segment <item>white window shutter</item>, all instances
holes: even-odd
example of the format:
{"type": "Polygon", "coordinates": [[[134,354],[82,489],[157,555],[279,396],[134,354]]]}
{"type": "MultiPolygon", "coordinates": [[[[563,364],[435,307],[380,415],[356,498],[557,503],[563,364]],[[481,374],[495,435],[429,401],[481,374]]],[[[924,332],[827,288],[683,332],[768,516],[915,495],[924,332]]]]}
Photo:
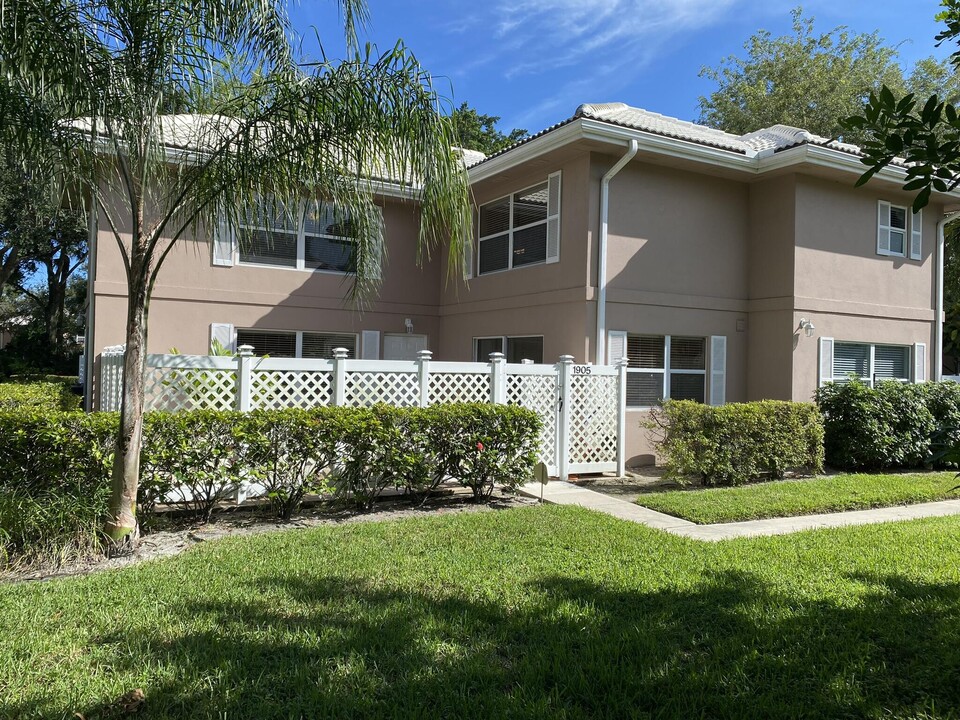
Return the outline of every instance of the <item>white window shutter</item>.
{"type": "Polygon", "coordinates": [[[726,374],[726,350],[727,340],[726,336],[711,336],[710,350],[711,364],[710,391],[710,405],[721,405],[725,404],[726,374]]]}
{"type": "Polygon", "coordinates": [[[474,250],[475,238],[471,235],[464,238],[463,247],[463,275],[464,279],[470,279],[474,277],[474,250]]]}
{"type": "Polygon", "coordinates": [[[227,267],[234,265],[235,245],[235,232],[226,218],[222,217],[217,226],[213,239],[212,245],[213,265],[227,267]]]}
{"type": "Polygon", "coordinates": [[[821,337],[819,343],[819,376],[818,387],[822,386],[827,382],[832,382],[834,375],[833,369],[834,343],[833,338],[821,337]]]}
{"type": "Polygon", "coordinates": [[[561,173],[557,172],[548,176],[548,194],[546,256],[546,263],[555,263],[559,261],[561,229],[560,225],[561,205],[561,173]]]}
{"type": "Polygon", "coordinates": [[[890,251],[890,203],[883,201],[878,201],[878,228],[877,253],[887,255],[890,251]]]}
{"type": "Polygon", "coordinates": [[[210,326],[210,351],[214,351],[214,341],[218,342],[223,348],[231,352],[236,352],[236,335],[234,326],[232,324],[218,323],[212,323],[210,326]]]}
{"type": "Polygon", "coordinates": [[[368,359],[375,360],[380,359],[380,332],[376,330],[363,330],[361,333],[362,346],[361,344],[361,359],[368,359]]]}
{"type": "Polygon", "coordinates": [[[927,381],[926,352],[926,343],[915,343],[913,356],[914,360],[914,383],[921,383],[927,381]]]}
{"type": "Polygon", "coordinates": [[[911,224],[911,235],[909,253],[911,259],[918,260],[922,259],[922,209],[912,215],[911,224]]]}
{"type": "Polygon", "coordinates": [[[387,241],[382,209],[378,206],[373,206],[374,217],[373,222],[378,224],[379,230],[380,244],[376,247],[377,253],[373,259],[373,263],[371,269],[371,277],[375,279],[382,279],[383,266],[386,256],[386,245],[387,241]]]}
{"type": "Polygon", "coordinates": [[[608,347],[606,360],[607,364],[612,365],[617,364],[622,358],[627,357],[627,332],[619,330],[611,330],[607,332],[607,343],[608,347]]]}

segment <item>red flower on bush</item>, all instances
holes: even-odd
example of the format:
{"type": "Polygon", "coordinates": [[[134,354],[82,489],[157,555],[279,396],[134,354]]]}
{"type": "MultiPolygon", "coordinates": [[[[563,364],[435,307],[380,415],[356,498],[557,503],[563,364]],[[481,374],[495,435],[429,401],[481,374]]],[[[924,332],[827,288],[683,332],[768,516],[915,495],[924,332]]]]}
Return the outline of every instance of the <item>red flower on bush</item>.
{"type": "Polygon", "coordinates": [[[476,447],[478,451],[482,451],[484,450],[484,446],[482,442],[477,442],[476,447]]]}

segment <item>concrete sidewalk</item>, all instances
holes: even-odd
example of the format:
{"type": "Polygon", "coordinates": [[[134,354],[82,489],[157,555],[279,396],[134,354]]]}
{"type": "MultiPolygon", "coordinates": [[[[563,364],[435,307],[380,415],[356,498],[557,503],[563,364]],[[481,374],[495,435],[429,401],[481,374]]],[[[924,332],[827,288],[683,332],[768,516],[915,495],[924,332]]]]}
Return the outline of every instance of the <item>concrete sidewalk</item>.
{"type": "MultiPolygon", "coordinates": [[[[697,540],[716,541],[744,537],[772,536],[813,529],[870,524],[960,514],[960,500],[952,500],[866,510],[768,519],[708,525],[700,525],[565,482],[553,481],[543,487],[543,502],[564,505],[577,505],[611,515],[615,517],[697,540]]],[[[541,486],[536,482],[520,487],[520,492],[530,497],[540,498],[541,486]]]]}

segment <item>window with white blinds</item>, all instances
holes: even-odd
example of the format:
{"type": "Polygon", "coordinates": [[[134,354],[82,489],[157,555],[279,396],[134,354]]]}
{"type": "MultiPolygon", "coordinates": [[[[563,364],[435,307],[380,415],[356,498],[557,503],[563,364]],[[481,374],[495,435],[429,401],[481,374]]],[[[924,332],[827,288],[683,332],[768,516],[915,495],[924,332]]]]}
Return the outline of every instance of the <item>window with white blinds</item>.
{"type": "Polygon", "coordinates": [[[280,202],[266,202],[248,211],[237,230],[237,240],[240,263],[339,272],[352,272],[355,268],[355,244],[350,221],[331,204],[314,201],[287,205],[280,202]]]}
{"type": "Polygon", "coordinates": [[[845,382],[855,377],[870,385],[881,380],[897,380],[905,382],[911,380],[911,350],[909,346],[884,345],[861,343],[835,342],[833,352],[833,382],[845,382]]]}
{"type": "Polygon", "coordinates": [[[237,337],[237,346],[246,345],[254,346],[254,355],[261,356],[296,358],[294,357],[329,359],[333,357],[333,349],[340,347],[347,348],[350,357],[356,357],[357,338],[354,334],[320,333],[293,331],[277,331],[246,329],[238,329],[236,333],[237,337]]]}
{"type": "Polygon", "coordinates": [[[666,398],[692,400],[705,403],[706,385],[706,337],[627,335],[627,405],[631,407],[651,407],[666,398]]]}
{"type": "Polygon", "coordinates": [[[477,274],[481,275],[529,265],[556,262],[559,257],[559,194],[560,174],[556,173],[549,177],[548,181],[480,206],[478,214],[478,231],[477,274]]]}

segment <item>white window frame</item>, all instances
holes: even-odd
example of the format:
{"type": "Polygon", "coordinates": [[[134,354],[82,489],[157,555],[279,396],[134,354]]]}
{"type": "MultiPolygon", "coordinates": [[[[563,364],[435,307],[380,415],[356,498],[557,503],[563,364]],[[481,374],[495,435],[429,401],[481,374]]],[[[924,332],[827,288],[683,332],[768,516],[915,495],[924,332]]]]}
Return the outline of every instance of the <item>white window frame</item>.
{"type": "MultiPolygon", "coordinates": [[[[292,270],[304,272],[317,272],[342,276],[351,274],[350,271],[344,271],[321,268],[311,268],[306,266],[305,252],[306,246],[306,216],[310,203],[315,203],[321,208],[331,204],[316,200],[301,200],[296,205],[297,226],[296,231],[296,258],[295,265],[279,265],[249,261],[241,259],[240,237],[244,231],[252,230],[256,231],[294,233],[290,229],[247,224],[241,221],[237,227],[236,240],[234,252],[235,260],[233,264],[248,267],[267,268],[281,270],[292,270]]],[[[330,235],[324,233],[313,234],[309,236],[344,242],[355,243],[354,239],[342,236],[330,235]]]]}
{"type": "Polygon", "coordinates": [[[256,332],[280,334],[295,335],[295,353],[294,357],[298,359],[302,359],[303,341],[304,334],[322,334],[352,336],[354,337],[354,350],[352,351],[352,357],[358,357],[358,350],[360,347],[359,339],[356,333],[332,331],[320,331],[316,330],[300,331],[296,331],[277,329],[255,328],[248,328],[239,327],[235,329],[235,338],[239,338],[239,333],[246,332],[256,332]]]}
{"type": "Polygon", "coordinates": [[[882,200],[878,202],[878,222],[876,254],[883,256],[907,258],[910,253],[910,248],[913,241],[913,235],[914,231],[911,226],[913,222],[920,223],[919,213],[914,221],[914,216],[910,208],[893,204],[882,200]],[[894,252],[891,248],[891,235],[894,231],[903,234],[903,252],[894,252]],[[891,223],[893,209],[903,210],[904,216],[904,228],[894,228],[891,223]],[[882,246],[882,237],[886,232],[887,244],[886,250],[882,246]]]}
{"type": "Polygon", "coordinates": [[[893,381],[904,383],[914,382],[915,350],[913,346],[890,343],[872,343],[856,341],[834,340],[832,349],[833,357],[831,382],[847,382],[850,378],[849,374],[838,376],[835,371],[835,359],[838,345],[854,345],[868,347],[868,376],[859,376],[859,380],[870,387],[874,387],[876,382],[893,381]],[[907,355],[906,364],[907,377],[902,378],[890,377],[876,378],[876,347],[891,347],[905,350],[907,355]]]}
{"type": "Polygon", "coordinates": [[[475,362],[488,362],[490,358],[479,358],[478,353],[478,341],[485,340],[495,340],[499,339],[501,342],[501,348],[500,352],[506,357],[507,353],[507,344],[510,339],[517,339],[540,338],[542,344],[544,336],[536,334],[528,334],[530,335],[494,336],[477,336],[472,339],[473,349],[473,357],[475,362]]]}
{"type": "MultiPolygon", "coordinates": [[[[693,335],[663,336],[643,333],[628,333],[626,340],[628,348],[629,338],[634,337],[663,338],[664,342],[664,368],[641,368],[627,367],[627,373],[645,374],[658,373],[663,374],[663,400],[670,399],[670,380],[671,374],[699,375],[704,377],[704,404],[709,404],[707,377],[707,368],[710,363],[709,355],[711,351],[709,337],[693,335]],[[704,340],[704,366],[703,370],[681,369],[671,369],[670,364],[671,342],[672,337],[695,338],[704,340]]],[[[627,404],[628,409],[651,409],[653,405],[633,405],[627,404]]]]}
{"type": "Polygon", "coordinates": [[[528,267],[534,267],[548,263],[548,245],[549,239],[548,224],[551,218],[549,204],[550,178],[543,180],[495,199],[478,206],[477,219],[477,230],[478,234],[476,258],[476,276],[486,276],[528,267]],[[546,185],[545,191],[548,195],[547,215],[543,220],[514,227],[514,196],[525,192],[540,185],[546,185]],[[540,225],[544,226],[544,260],[514,267],[513,263],[514,237],[515,232],[535,227],[540,225]],[[485,236],[480,236],[480,218],[484,207],[500,202],[505,199],[509,199],[509,222],[507,230],[485,236]],[[508,237],[508,264],[506,268],[481,272],[482,243],[493,238],[501,237],[505,232],[508,237]]]}

